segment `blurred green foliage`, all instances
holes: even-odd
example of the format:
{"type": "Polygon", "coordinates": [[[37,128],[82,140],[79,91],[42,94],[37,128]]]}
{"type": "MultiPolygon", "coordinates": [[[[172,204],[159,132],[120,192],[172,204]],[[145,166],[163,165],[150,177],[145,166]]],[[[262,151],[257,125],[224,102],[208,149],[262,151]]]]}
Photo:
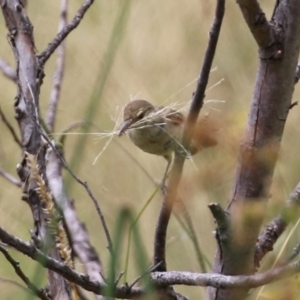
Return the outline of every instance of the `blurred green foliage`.
{"type": "MultiPolygon", "coordinates": [[[[156,104],[166,104],[189,101],[195,88],[195,80],[199,73],[213,17],[215,1],[185,1],[159,0],[145,1],[132,0],[125,17],[117,31],[117,43],[112,45],[113,35],[124,0],[95,1],[78,28],[68,36],[65,75],[57,114],[56,133],[60,133],[65,127],[79,121],[90,121],[103,131],[112,131],[122,107],[132,98],[144,98],[156,104]],[[101,92],[96,93],[100,85],[101,92]]],[[[222,83],[207,91],[206,100],[219,100],[205,105],[201,114],[209,113],[220,129],[218,133],[219,146],[204,151],[186,163],[180,192],[191,214],[203,252],[212,262],[216,245],[213,234],[214,224],[207,206],[210,202],[217,202],[226,207],[234,177],[238,150],[243,134],[253,90],[258,59],[257,48],[235,2],[229,1],[226,8],[226,13],[214,64],[215,70],[211,74],[208,88],[223,79],[222,83]]],[[[82,143],[78,143],[81,135],[71,135],[66,138],[64,150],[67,160],[76,163],[76,172],[79,177],[88,182],[103,210],[110,230],[114,233],[117,217],[122,209],[127,206],[137,215],[152,194],[155,187],[142,168],[154,179],[159,181],[164,173],[165,161],[161,158],[144,153],[132,145],[125,136],[121,138],[114,137],[96,163],[92,164],[98,153],[102,151],[107,139],[98,140],[95,135],[86,135],[82,143]],[[133,155],[128,155],[124,148],[133,155]]],[[[297,121],[298,109],[296,105],[290,113],[282,143],[282,148],[273,181],[272,194],[266,220],[270,220],[277,212],[299,179],[299,167],[300,128],[297,121]]],[[[33,227],[30,209],[21,199],[21,191],[0,177],[0,225],[24,240],[30,240],[29,229],[33,227]]],[[[73,182],[68,190],[69,196],[73,198],[81,220],[86,224],[92,243],[100,255],[106,275],[110,265],[106,239],[93,204],[81,186],[73,182]]],[[[188,236],[173,216],[168,231],[167,260],[169,270],[199,271],[193,246],[188,236]]],[[[36,47],[40,53],[57,33],[60,4],[56,1],[29,1],[28,14],[34,26],[36,47]]],[[[138,226],[148,257],[152,258],[154,232],[163,195],[158,193],[139,219],[138,226]]],[[[21,153],[4,125],[0,121],[0,167],[17,177],[14,166],[21,161],[21,153]]],[[[11,279],[20,282],[10,266],[0,254],[0,274],[1,300],[25,299],[25,291],[1,279],[11,279]]],[[[17,131],[13,107],[16,88],[12,82],[0,75],[1,107],[17,131]]],[[[43,117],[47,109],[56,59],[55,53],[46,65],[44,82],[41,88],[40,105],[43,117]]],[[[6,40],[7,31],[2,16],[0,31],[1,57],[14,66],[13,54],[6,40]]],[[[21,262],[21,267],[29,277],[35,276],[35,263],[12,250],[12,255],[21,262]]],[[[175,287],[178,291],[193,299],[203,299],[205,288],[189,287],[175,287]]],[[[130,259],[132,266],[128,271],[127,278],[130,283],[141,272],[134,263],[136,254],[132,249],[130,259]]],[[[272,254],[268,255],[266,266],[271,264],[286,237],[284,234],[272,254]]],[[[81,1],[70,1],[69,20],[75,15],[81,1]]],[[[275,1],[260,1],[269,18],[275,1]]],[[[117,272],[125,269],[126,251],[122,251],[117,272]]],[[[123,231],[123,250],[126,246],[128,231],[123,231]]],[[[291,239],[289,250],[299,237],[295,234],[291,239]]],[[[99,134],[93,126],[88,131],[99,134]]],[[[299,93],[296,88],[294,100],[298,99],[299,93]]],[[[71,182],[69,175],[65,174],[67,181],[71,182]]],[[[76,132],[82,133],[79,127],[76,132]]]]}

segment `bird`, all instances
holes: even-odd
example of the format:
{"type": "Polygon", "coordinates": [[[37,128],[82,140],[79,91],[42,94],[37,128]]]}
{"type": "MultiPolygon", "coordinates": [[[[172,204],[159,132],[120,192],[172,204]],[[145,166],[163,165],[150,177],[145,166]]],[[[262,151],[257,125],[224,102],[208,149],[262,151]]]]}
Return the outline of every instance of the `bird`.
{"type": "MultiPolygon", "coordinates": [[[[123,113],[123,124],[122,124],[118,134],[119,137],[127,132],[131,141],[139,148],[145,152],[163,157],[167,160],[167,164],[161,186],[164,188],[169,169],[172,162],[173,152],[187,158],[197,153],[200,149],[213,146],[217,143],[215,139],[205,132],[194,136],[189,149],[185,149],[182,144],[182,140],[183,130],[186,119],[182,113],[169,107],[160,106],[156,106],[145,100],[137,99],[139,100],[134,100],[125,105],[123,113]]],[[[198,131],[196,126],[196,134],[198,131]]]]}

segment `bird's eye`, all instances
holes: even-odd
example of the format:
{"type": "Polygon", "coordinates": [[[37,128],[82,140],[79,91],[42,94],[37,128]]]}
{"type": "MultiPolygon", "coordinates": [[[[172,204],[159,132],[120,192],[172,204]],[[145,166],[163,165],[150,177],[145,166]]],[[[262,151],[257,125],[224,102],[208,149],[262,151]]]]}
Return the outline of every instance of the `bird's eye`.
{"type": "Polygon", "coordinates": [[[143,111],[139,111],[137,114],[137,119],[139,120],[143,119],[144,115],[144,112],[143,111]]]}

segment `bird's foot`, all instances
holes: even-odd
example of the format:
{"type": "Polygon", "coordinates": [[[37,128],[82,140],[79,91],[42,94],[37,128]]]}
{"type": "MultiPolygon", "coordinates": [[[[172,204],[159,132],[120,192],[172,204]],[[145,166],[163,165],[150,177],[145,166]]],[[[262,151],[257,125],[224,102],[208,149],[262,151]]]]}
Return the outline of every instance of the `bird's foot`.
{"type": "Polygon", "coordinates": [[[168,188],[165,181],[167,180],[159,181],[160,180],[155,180],[155,184],[159,187],[163,195],[166,195],[167,191],[167,187],[168,188]]]}
{"type": "Polygon", "coordinates": [[[168,188],[166,184],[164,183],[166,182],[162,182],[160,185],[160,189],[161,189],[163,195],[165,196],[167,193],[168,188]]]}
{"type": "Polygon", "coordinates": [[[193,151],[195,150],[188,150],[184,148],[183,147],[182,145],[180,148],[176,149],[176,153],[183,157],[187,159],[191,158],[192,154],[193,156],[193,151]]]}

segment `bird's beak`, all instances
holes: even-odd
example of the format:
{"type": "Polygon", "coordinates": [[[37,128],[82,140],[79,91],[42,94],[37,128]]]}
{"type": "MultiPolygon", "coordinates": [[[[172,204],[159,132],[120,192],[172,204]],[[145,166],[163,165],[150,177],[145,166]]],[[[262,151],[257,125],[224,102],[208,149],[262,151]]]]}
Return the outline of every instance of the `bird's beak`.
{"type": "Polygon", "coordinates": [[[126,131],[133,123],[134,122],[130,119],[129,119],[125,121],[122,126],[120,130],[118,135],[119,137],[123,135],[126,131]]]}

